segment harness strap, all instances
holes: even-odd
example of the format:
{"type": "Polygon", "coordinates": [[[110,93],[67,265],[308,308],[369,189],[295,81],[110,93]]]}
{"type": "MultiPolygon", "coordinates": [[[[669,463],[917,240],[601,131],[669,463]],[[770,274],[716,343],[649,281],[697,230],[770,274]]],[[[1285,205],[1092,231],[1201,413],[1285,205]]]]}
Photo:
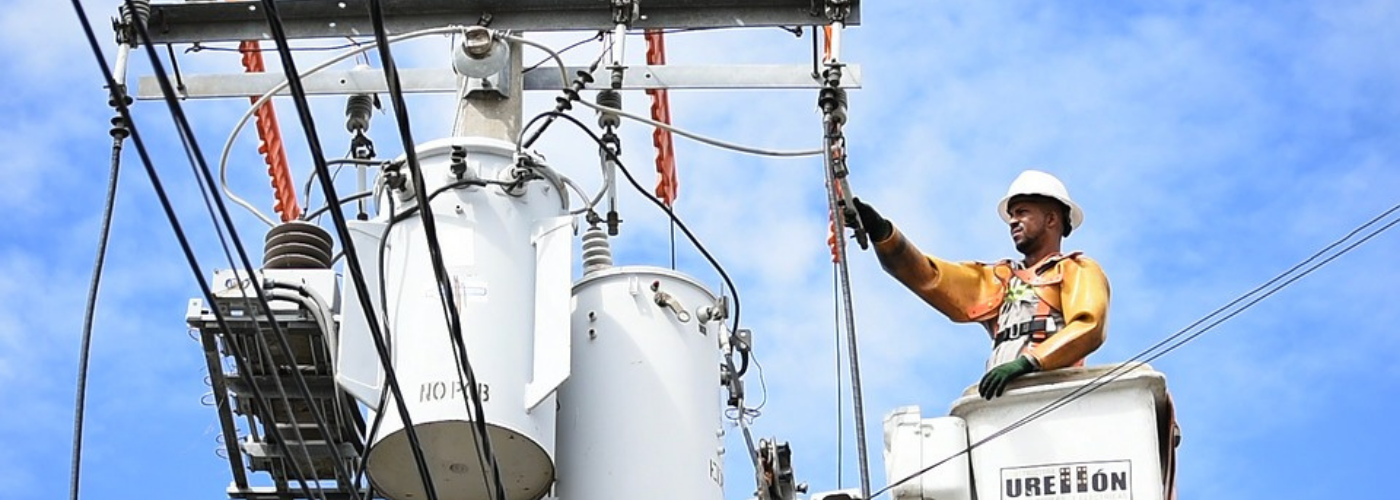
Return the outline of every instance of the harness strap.
{"type": "Polygon", "coordinates": [[[1033,342],[1039,343],[1046,337],[1045,332],[1048,326],[1050,320],[1047,318],[1041,318],[1006,327],[997,333],[995,339],[997,344],[1010,340],[1014,340],[1026,335],[1031,335],[1033,342]],[[1035,339],[1038,334],[1040,339],[1035,339]]]}

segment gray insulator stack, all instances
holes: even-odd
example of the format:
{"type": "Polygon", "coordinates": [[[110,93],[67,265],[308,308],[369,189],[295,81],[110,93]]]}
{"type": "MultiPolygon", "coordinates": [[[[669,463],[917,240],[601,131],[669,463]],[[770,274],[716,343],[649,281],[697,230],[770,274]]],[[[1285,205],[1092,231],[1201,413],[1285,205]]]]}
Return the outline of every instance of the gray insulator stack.
{"type": "Polygon", "coordinates": [[[119,13],[124,23],[131,23],[134,21],[138,21],[143,24],[149,19],[151,7],[150,6],[150,0],[135,0],[130,3],[134,7],[134,11],[124,2],[118,6],[119,13]]]}
{"type": "Polygon", "coordinates": [[[605,230],[598,227],[591,227],[585,231],[582,240],[584,271],[585,275],[612,267],[613,263],[609,240],[605,230]]]}
{"type": "Polygon", "coordinates": [[[369,94],[355,94],[347,98],[346,112],[347,124],[347,131],[351,133],[363,133],[368,131],[374,108],[374,97],[369,94]]]}
{"type": "Polygon", "coordinates": [[[333,241],[329,233],[317,225],[300,221],[294,221],[281,224],[269,230],[265,238],[264,268],[275,269],[329,269],[332,265],[332,257],[333,241]]]}

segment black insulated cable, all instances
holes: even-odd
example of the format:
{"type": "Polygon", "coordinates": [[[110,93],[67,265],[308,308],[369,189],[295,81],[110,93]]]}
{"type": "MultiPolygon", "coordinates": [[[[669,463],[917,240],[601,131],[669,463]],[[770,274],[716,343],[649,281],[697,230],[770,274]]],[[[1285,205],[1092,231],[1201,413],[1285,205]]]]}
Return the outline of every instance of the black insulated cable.
{"type": "MultiPolygon", "coordinates": [[[[308,144],[325,200],[338,200],[333,181],[315,130],[305,92],[288,45],[284,28],[275,2],[271,0],[261,0],[268,19],[270,30],[279,47],[279,55],[286,75],[290,75],[289,86],[308,144]]],[[[418,472],[425,486],[425,493],[429,500],[438,500],[417,432],[414,427],[383,337],[372,307],[364,307],[366,322],[376,347],[385,376],[385,380],[393,395],[418,472]]],[[[357,297],[362,304],[373,304],[364,277],[357,253],[344,216],[339,210],[331,210],[332,219],[344,253],[346,267],[357,288],[357,297]]],[[[387,48],[386,40],[381,40],[381,50],[387,48]]]]}
{"type": "MultiPolygon", "coordinates": [[[[78,500],[80,485],[86,386],[89,365],[91,340],[96,307],[105,260],[118,185],[122,145],[129,133],[122,117],[119,115],[112,119],[113,126],[110,131],[113,140],[108,184],[105,197],[102,220],[99,232],[97,251],[84,312],[83,330],[81,335],[75,404],[70,479],[70,500],[78,500]]],[[[129,102],[129,98],[119,89],[113,92],[112,104],[115,108],[117,99],[129,102]]]]}
{"type": "MultiPolygon", "coordinates": [[[[181,247],[182,252],[206,300],[213,304],[212,291],[202,273],[200,267],[157,172],[125,102],[121,100],[115,100],[120,114],[141,159],[143,167],[160,202],[163,211],[181,247]]],[[[118,84],[108,66],[85,10],[79,0],[70,0],[84,30],[90,48],[109,87],[115,89],[118,84]]],[[[221,329],[225,332],[231,331],[222,313],[215,308],[214,313],[216,321],[221,329]]],[[[302,490],[309,498],[314,497],[302,474],[296,477],[302,490]]],[[[285,456],[291,456],[283,440],[277,439],[279,447],[285,456]]],[[[257,398],[254,402],[259,411],[264,411],[262,398],[257,398]]],[[[270,433],[275,436],[277,430],[273,428],[270,433]]],[[[293,466],[297,465],[293,460],[293,466]]]]}
{"type": "MultiPolygon", "coordinates": [[[[244,271],[250,277],[256,274],[222,198],[212,194],[213,177],[176,94],[151,42],[150,35],[144,23],[134,23],[164,94],[166,102],[186,148],[187,155],[192,158],[191,168],[197,171],[196,177],[203,180],[202,188],[207,200],[212,197],[223,225],[228,231],[244,271]]],[[[312,393],[302,373],[295,366],[295,359],[290,359],[292,379],[305,399],[316,426],[323,437],[331,436],[326,418],[321,408],[313,403],[312,393]]],[[[261,284],[256,280],[249,280],[258,304],[269,316],[269,324],[283,352],[293,353],[286,333],[272,316],[272,309],[261,284]]],[[[337,447],[333,446],[327,448],[332,458],[336,478],[347,483],[351,478],[346,462],[337,447]]],[[[293,434],[303,443],[300,426],[295,424],[295,412],[280,377],[273,377],[279,392],[283,397],[289,418],[293,420],[293,434]]],[[[253,321],[257,341],[262,347],[263,355],[272,363],[271,350],[261,326],[253,321]]],[[[238,269],[225,245],[225,252],[231,268],[238,269]]],[[[352,487],[350,491],[351,500],[358,500],[358,495],[352,487]]],[[[239,287],[245,301],[249,303],[245,288],[239,287]]],[[[309,449],[302,447],[310,460],[309,449]]],[[[217,219],[214,224],[216,229],[220,227],[217,219]]],[[[129,6],[134,0],[127,0],[129,6]]]]}
{"type": "MultiPolygon", "coordinates": [[[[454,343],[459,383],[464,385],[470,401],[468,416],[475,415],[474,421],[477,432],[473,436],[474,442],[479,441],[483,451],[477,457],[491,469],[496,499],[506,500],[505,488],[486,423],[486,417],[480,389],[464,342],[462,326],[451,288],[437,234],[436,224],[411,132],[407,108],[384,22],[381,0],[370,0],[369,7],[374,34],[393,107],[416,197],[431,263],[437,283],[438,294],[444,310],[450,339],[454,343]]],[[[273,0],[263,0],[266,5],[273,0]]]]}

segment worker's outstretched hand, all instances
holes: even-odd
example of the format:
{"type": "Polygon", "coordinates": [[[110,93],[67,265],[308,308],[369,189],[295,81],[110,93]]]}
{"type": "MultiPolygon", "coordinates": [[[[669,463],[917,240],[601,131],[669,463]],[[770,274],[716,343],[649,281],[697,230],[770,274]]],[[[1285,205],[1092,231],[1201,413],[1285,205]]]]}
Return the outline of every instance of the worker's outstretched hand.
{"type": "Polygon", "coordinates": [[[862,225],[872,241],[877,242],[885,240],[892,234],[893,230],[892,224],[884,218],[870,205],[865,203],[857,197],[852,200],[862,225]]]}
{"type": "Polygon", "coordinates": [[[1008,383],[1012,380],[1028,373],[1035,371],[1035,367],[1028,359],[1023,356],[994,368],[985,374],[979,385],[978,392],[985,399],[989,400],[1002,395],[1008,383]]]}

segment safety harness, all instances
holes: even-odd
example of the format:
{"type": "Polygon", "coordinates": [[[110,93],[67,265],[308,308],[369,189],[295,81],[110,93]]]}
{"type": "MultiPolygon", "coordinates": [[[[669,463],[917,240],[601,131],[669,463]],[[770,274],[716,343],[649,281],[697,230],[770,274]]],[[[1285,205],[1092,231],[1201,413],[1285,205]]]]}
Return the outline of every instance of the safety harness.
{"type": "MultiPolygon", "coordinates": [[[[1081,252],[1074,252],[1069,254],[1053,256],[1033,270],[1026,268],[1015,269],[1009,260],[998,263],[997,269],[994,273],[1001,285],[1004,294],[1012,286],[1011,279],[1013,275],[1023,283],[1031,288],[1036,298],[1035,310],[1030,320],[1002,327],[993,336],[996,345],[1029,336],[1029,342],[1021,349],[1024,353],[1050,338],[1061,329],[1054,320],[1053,314],[1062,312],[1040,293],[1040,288],[1060,284],[1059,274],[1045,277],[1040,274],[1057,265],[1060,261],[1078,256],[1081,252]]],[[[1081,359],[1072,366],[1083,366],[1085,360],[1081,359]]]]}

